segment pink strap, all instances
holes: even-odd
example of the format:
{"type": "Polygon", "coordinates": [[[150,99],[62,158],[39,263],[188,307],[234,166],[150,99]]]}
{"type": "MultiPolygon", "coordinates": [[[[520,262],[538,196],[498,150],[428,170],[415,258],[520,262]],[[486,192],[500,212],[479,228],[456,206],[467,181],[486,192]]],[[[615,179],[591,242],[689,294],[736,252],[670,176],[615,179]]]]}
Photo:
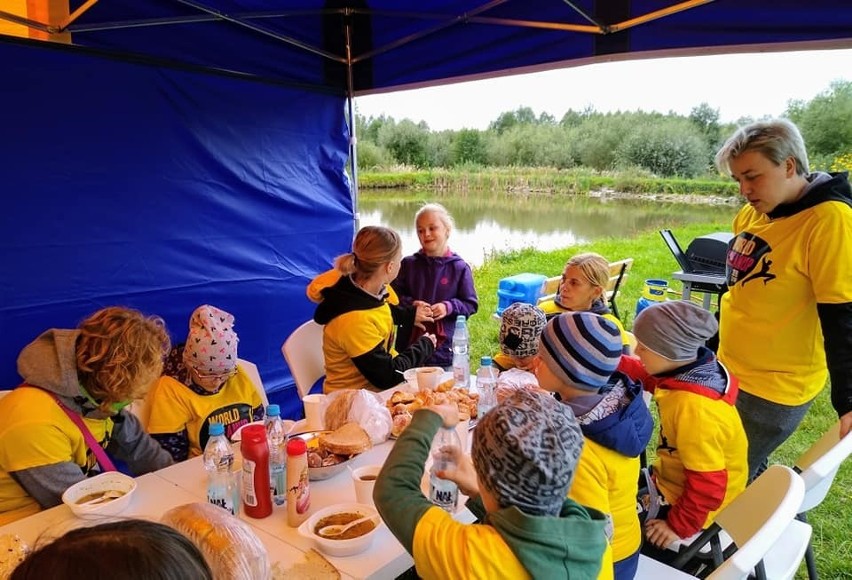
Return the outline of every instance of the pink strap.
{"type": "Polygon", "coordinates": [[[65,405],[61,401],[55,394],[49,393],[54,399],[60,407],[77,426],[81,432],[89,448],[94,454],[102,472],[117,471],[117,470],[105,451],[94,437],[84,422],[81,416],[71,410],[65,405]]]}

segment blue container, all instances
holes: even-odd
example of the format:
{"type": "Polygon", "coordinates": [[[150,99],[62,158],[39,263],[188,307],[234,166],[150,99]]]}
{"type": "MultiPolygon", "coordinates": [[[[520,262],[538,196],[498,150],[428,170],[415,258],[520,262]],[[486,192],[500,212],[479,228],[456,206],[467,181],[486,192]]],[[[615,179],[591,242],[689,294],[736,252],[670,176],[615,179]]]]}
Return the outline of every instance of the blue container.
{"type": "Polygon", "coordinates": [[[541,295],[542,289],[547,277],[541,274],[523,273],[499,280],[497,293],[498,297],[497,315],[501,315],[507,307],[516,302],[523,302],[535,305],[538,299],[541,295]]]}
{"type": "Polygon", "coordinates": [[[649,306],[658,302],[662,302],[666,301],[666,295],[668,287],[668,281],[659,279],[647,279],[643,289],[642,296],[637,302],[635,314],[636,315],[649,306]]]}

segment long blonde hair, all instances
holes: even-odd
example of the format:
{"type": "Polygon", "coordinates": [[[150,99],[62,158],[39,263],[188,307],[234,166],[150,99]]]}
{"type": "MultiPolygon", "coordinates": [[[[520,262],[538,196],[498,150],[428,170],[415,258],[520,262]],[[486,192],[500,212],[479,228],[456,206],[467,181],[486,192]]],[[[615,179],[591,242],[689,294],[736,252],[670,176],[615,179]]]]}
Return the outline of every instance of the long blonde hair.
{"type": "Polygon", "coordinates": [[[112,404],[142,398],[162,372],[164,358],[170,348],[170,340],[163,320],[157,316],[146,316],[136,310],[123,307],[107,307],[96,312],[83,320],[79,326],[81,332],[76,344],[76,366],[81,383],[91,397],[100,402],[103,410],[107,411],[112,404]]]}
{"type": "Polygon", "coordinates": [[[373,275],[381,266],[390,262],[401,252],[401,238],[395,230],[380,226],[365,226],[359,230],[353,243],[353,251],[337,257],[334,263],[336,269],[345,275],[354,274],[359,277],[367,278],[373,275]]]}

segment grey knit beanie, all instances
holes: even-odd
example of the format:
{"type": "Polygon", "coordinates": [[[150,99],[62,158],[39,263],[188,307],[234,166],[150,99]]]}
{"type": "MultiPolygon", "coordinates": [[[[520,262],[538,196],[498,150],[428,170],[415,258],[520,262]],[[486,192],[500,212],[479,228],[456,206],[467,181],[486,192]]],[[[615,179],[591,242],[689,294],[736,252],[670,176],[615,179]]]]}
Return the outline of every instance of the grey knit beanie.
{"type": "Polygon", "coordinates": [[[566,312],[550,320],[542,333],[539,355],[553,374],[565,383],[578,388],[596,392],[607,383],[613,372],[617,369],[623,349],[620,329],[611,321],[591,312],[566,312]]]}
{"type": "Polygon", "coordinates": [[[520,357],[532,357],[538,352],[539,337],[546,323],[546,317],[544,312],[536,306],[528,303],[517,302],[512,304],[504,310],[501,316],[501,324],[499,334],[499,341],[501,352],[506,355],[520,357]]]}
{"type": "Polygon", "coordinates": [[[700,347],[718,331],[718,324],[712,313],[689,301],[677,300],[654,304],[642,310],[633,322],[633,332],[639,342],[655,353],[673,362],[691,361],[696,359],[700,347]]]}
{"type": "Polygon", "coordinates": [[[494,495],[501,507],[515,506],[526,514],[555,516],[559,514],[573,479],[577,462],[583,447],[583,435],[571,408],[555,400],[551,395],[520,388],[481,418],[473,433],[472,456],[475,470],[481,484],[494,495]]]}

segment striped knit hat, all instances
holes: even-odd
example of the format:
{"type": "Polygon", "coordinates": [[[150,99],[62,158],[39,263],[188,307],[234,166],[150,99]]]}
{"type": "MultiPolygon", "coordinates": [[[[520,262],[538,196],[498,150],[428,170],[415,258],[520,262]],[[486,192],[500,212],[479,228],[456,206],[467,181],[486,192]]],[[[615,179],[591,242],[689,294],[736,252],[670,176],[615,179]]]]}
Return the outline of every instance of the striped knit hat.
{"type": "Polygon", "coordinates": [[[613,322],[594,313],[584,312],[566,312],[550,320],[542,333],[539,355],[553,374],[565,383],[578,388],[596,392],[605,385],[618,366],[622,352],[622,341],[619,330],[613,322]]]}

